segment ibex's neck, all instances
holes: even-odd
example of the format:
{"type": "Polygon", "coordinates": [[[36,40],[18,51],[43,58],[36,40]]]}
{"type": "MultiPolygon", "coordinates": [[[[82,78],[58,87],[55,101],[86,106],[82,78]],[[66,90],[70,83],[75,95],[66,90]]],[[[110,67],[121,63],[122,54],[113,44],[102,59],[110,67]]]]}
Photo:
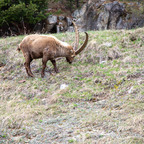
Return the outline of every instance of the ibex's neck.
{"type": "Polygon", "coordinates": [[[60,46],[58,50],[58,57],[67,57],[69,54],[69,48],[67,47],[60,46]]]}
{"type": "Polygon", "coordinates": [[[57,57],[67,57],[69,54],[70,48],[69,50],[69,45],[67,43],[61,42],[60,42],[57,48],[57,55],[56,53],[57,57]]]}

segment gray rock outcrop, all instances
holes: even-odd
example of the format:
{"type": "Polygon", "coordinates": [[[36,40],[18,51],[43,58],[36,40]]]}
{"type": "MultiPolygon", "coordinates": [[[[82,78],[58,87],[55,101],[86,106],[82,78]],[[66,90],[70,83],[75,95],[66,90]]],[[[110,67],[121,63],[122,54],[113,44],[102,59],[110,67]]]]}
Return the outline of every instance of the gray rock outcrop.
{"type": "Polygon", "coordinates": [[[131,4],[132,6],[137,5],[134,7],[141,7],[142,5],[143,4],[135,3],[124,3],[116,1],[110,2],[106,2],[106,0],[101,0],[96,2],[95,0],[89,0],[80,10],[76,10],[72,15],[75,20],[76,18],[76,23],[79,27],[80,32],[81,31],[92,30],[96,30],[115,29],[130,29],[144,26],[144,16],[140,14],[139,15],[135,15],[136,12],[127,11],[126,7],[131,4]]]}
{"type": "Polygon", "coordinates": [[[45,32],[50,33],[55,33],[64,32],[68,30],[72,24],[72,19],[70,17],[60,16],[53,15],[49,15],[46,21],[45,32]]]}
{"type": "Polygon", "coordinates": [[[140,14],[139,9],[138,10],[139,14],[137,14],[136,9],[137,11],[137,7],[141,8],[143,4],[134,2],[126,3],[117,1],[95,0],[89,0],[84,4],[81,9],[79,9],[75,10],[72,14],[72,18],[63,16],[56,16],[52,15],[48,17],[46,27],[46,32],[63,32],[67,31],[71,32],[74,31],[72,24],[72,19],[75,21],[79,29],[79,31],[96,30],[116,29],[130,29],[144,26],[144,15],[140,14]],[[128,7],[131,7],[131,10],[128,10],[128,7]],[[136,8],[133,11],[132,8],[136,8]]]}

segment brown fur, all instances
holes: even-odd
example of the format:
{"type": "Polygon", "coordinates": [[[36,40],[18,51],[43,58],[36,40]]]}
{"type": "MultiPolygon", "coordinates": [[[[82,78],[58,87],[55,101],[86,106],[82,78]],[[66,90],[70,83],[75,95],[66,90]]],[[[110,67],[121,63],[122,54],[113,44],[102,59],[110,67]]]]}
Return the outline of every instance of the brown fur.
{"type": "Polygon", "coordinates": [[[75,51],[73,50],[72,46],[71,46],[66,43],[60,41],[56,38],[52,36],[39,35],[35,34],[36,35],[32,35],[26,36],[20,44],[17,50],[19,50],[21,49],[25,58],[26,62],[24,63],[26,70],[27,74],[32,77],[33,77],[33,75],[30,68],[30,62],[34,59],[42,58],[43,67],[42,69],[41,76],[44,77],[44,72],[46,65],[47,61],[50,60],[54,66],[55,73],[56,72],[58,72],[58,70],[56,66],[56,63],[55,58],[60,57],[66,57],[67,61],[70,63],[71,63],[75,55],[75,51]]]}
{"type": "MultiPolygon", "coordinates": [[[[50,35],[49,36],[45,35],[41,35],[35,34],[26,36],[18,46],[17,50],[20,51],[21,49],[25,58],[25,63],[24,63],[27,74],[32,77],[34,76],[32,72],[31,73],[30,64],[33,59],[35,59],[42,58],[42,67],[41,76],[44,77],[44,69],[45,71],[47,61],[50,60],[52,63],[54,67],[55,72],[57,73],[58,71],[56,64],[55,58],[61,57],[65,57],[67,61],[67,62],[72,63],[73,60],[75,56],[81,52],[86,46],[88,41],[88,35],[85,31],[86,37],[86,39],[83,45],[76,51],[74,50],[72,46],[66,43],[59,40],[55,37],[50,35]]],[[[74,24],[76,33],[76,46],[78,46],[78,31],[76,26],[74,22],[74,24]]]]}

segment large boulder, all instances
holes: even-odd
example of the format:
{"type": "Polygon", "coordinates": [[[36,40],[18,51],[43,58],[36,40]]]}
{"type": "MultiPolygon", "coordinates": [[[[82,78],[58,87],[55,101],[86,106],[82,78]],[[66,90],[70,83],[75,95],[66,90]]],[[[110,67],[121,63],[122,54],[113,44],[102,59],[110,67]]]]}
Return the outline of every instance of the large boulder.
{"type": "Polygon", "coordinates": [[[113,1],[115,2],[104,4],[103,7],[103,15],[101,15],[101,12],[98,18],[97,24],[97,28],[100,29],[101,29],[102,25],[104,28],[104,26],[108,29],[116,29],[118,28],[117,25],[119,23],[119,29],[121,26],[121,28],[125,28],[122,22],[118,22],[120,21],[120,19],[123,15],[124,17],[124,4],[122,3],[120,3],[116,1],[113,1]],[[103,21],[102,20],[104,20],[105,18],[106,20],[103,24],[103,21]],[[100,21],[99,19],[103,19],[100,21]]]}
{"type": "Polygon", "coordinates": [[[64,16],[62,15],[58,16],[54,15],[49,15],[46,21],[45,30],[45,32],[50,33],[55,33],[64,32],[68,30],[72,24],[72,19],[69,17],[64,16]]]}
{"type": "Polygon", "coordinates": [[[45,31],[48,33],[48,32],[52,32],[52,31],[56,32],[57,16],[53,15],[49,15],[46,21],[45,31]]]}

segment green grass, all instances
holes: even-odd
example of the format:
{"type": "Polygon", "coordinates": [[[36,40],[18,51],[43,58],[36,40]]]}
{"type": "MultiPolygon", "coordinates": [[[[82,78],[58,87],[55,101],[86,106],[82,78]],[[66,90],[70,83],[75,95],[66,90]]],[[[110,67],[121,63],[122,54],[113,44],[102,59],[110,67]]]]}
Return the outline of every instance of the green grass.
{"type": "MultiPolygon", "coordinates": [[[[31,126],[37,122],[42,123],[44,118],[53,115],[55,116],[62,115],[64,111],[66,115],[71,112],[71,109],[79,109],[80,113],[88,117],[81,117],[82,126],[85,128],[96,125],[96,129],[101,129],[106,133],[114,131],[119,133],[119,138],[106,137],[103,133],[99,135],[98,142],[107,142],[108,138],[113,143],[142,143],[143,141],[142,137],[143,135],[141,127],[143,127],[144,116],[143,111],[144,104],[143,97],[144,93],[143,88],[144,84],[143,69],[144,58],[143,60],[144,50],[143,36],[144,34],[144,28],[126,31],[107,30],[105,31],[89,31],[89,43],[83,52],[76,57],[72,65],[69,65],[65,60],[65,58],[57,60],[57,65],[59,69],[60,73],[52,75],[50,75],[49,71],[53,71],[53,67],[48,61],[45,79],[40,77],[41,66],[41,60],[34,60],[31,64],[32,70],[36,78],[28,78],[23,65],[24,59],[21,51],[19,54],[16,50],[17,46],[24,37],[24,36],[1,38],[0,41],[1,42],[0,53],[3,57],[0,57],[0,62],[6,64],[6,66],[0,68],[0,115],[0,119],[1,127],[6,129],[9,127],[13,127],[19,124],[21,129],[27,126],[31,126]],[[79,106],[81,102],[91,103],[94,107],[94,109],[88,112],[87,108],[82,109],[79,106]],[[65,90],[60,90],[61,84],[67,84],[68,86],[65,90]],[[132,35],[136,35],[136,40],[131,42],[130,38],[132,35]],[[112,43],[111,47],[103,46],[107,42],[112,43]],[[108,59],[109,53],[113,51],[111,60],[108,59]],[[135,132],[139,134],[139,138],[133,136],[135,132]],[[113,56],[117,52],[118,57],[113,56]],[[106,103],[100,105],[104,100],[106,103]]],[[[55,35],[57,38],[72,44],[75,37],[74,33],[61,33],[55,35]]],[[[91,144],[90,136],[86,129],[85,134],[86,142],[91,144]]],[[[86,36],[82,33],[80,35],[80,43],[82,44],[86,36]]],[[[66,142],[71,143],[76,143],[75,139],[71,138],[66,142]]],[[[79,117],[79,113],[77,113],[77,117],[79,117]]]]}

